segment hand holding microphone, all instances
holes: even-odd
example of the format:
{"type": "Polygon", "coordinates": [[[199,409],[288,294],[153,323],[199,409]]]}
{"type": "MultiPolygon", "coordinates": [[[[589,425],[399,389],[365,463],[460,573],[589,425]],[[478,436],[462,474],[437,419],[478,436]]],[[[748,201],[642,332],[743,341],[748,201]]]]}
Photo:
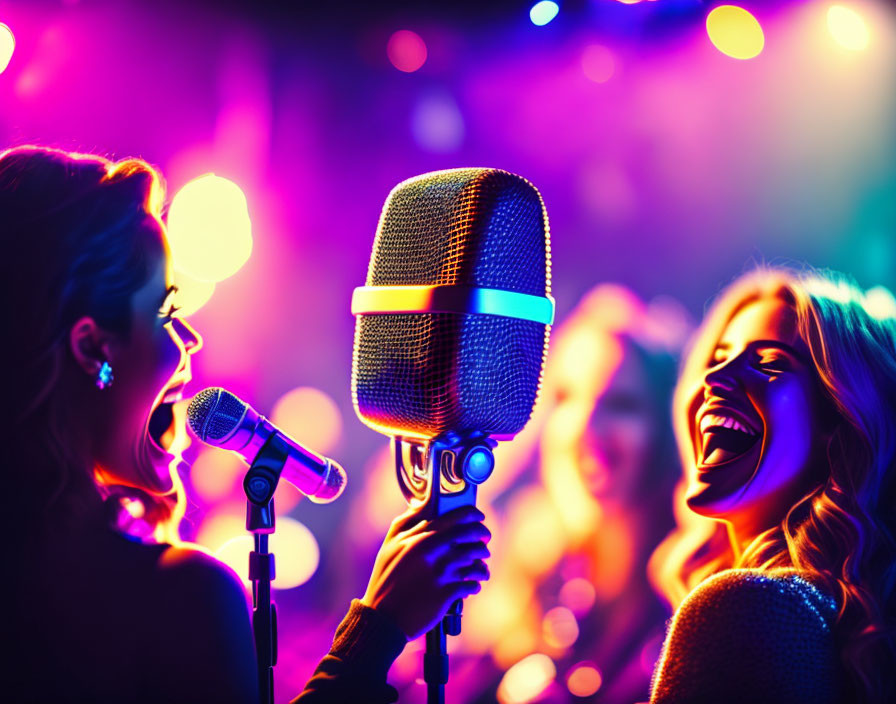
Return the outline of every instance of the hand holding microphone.
{"type": "Polygon", "coordinates": [[[468,168],[428,173],[400,183],[388,196],[378,226],[365,285],[354,290],[351,312],[357,316],[352,373],[352,398],[358,417],[369,427],[391,437],[399,487],[414,508],[396,520],[382,547],[365,600],[374,606],[377,598],[397,619],[408,618],[402,629],[414,636],[428,624],[424,672],[429,702],[443,703],[448,671],[445,636],[460,634],[462,601],[452,604],[443,622],[436,616],[446,613],[445,589],[454,589],[461,597],[479,589],[470,585],[488,573],[481,559],[484,539],[456,542],[453,536],[474,515],[477,488],[494,470],[492,450],[498,440],[510,440],[525,427],[538,394],[554,312],[550,286],[550,250],[547,214],[538,190],[522,177],[498,169],[468,168]],[[458,548],[477,541],[481,547],[458,548]],[[428,580],[417,589],[420,574],[428,580]]]}
{"type": "Polygon", "coordinates": [[[425,519],[425,504],[416,504],[393,521],[378,554],[362,603],[390,616],[410,640],[417,638],[439,622],[453,601],[481,591],[480,582],[490,578],[485,561],[491,554],[486,546],[492,535],[483,524],[484,515],[473,506],[465,506],[430,520],[425,519]]]}

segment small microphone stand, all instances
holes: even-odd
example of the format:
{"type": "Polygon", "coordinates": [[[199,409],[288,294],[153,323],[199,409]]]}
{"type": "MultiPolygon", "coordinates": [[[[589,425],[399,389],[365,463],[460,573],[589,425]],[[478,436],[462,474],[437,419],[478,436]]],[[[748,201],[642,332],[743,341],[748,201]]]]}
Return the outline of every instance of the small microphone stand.
{"type": "Polygon", "coordinates": [[[288,448],[277,434],[272,434],[250,466],[243,483],[247,499],[247,511],[246,528],[254,536],[254,550],[249,553],[249,578],[252,583],[253,610],[252,623],[258,669],[259,701],[263,704],[274,704],[273,669],[277,660],[277,623],[276,608],[271,595],[271,583],[275,576],[274,555],[269,551],[268,538],[275,530],[275,517],[273,495],[288,454],[288,448]]]}
{"type": "MultiPolygon", "coordinates": [[[[472,433],[464,437],[450,432],[424,445],[398,437],[394,438],[394,456],[399,485],[407,500],[425,498],[428,506],[427,513],[430,519],[462,506],[475,506],[477,487],[491,475],[494,467],[493,449],[498,443],[481,433],[472,433]]],[[[460,636],[463,601],[459,599],[453,603],[444,618],[425,635],[424,678],[427,688],[427,704],[445,704],[445,689],[449,676],[449,660],[446,647],[446,635],[460,636]]]]}

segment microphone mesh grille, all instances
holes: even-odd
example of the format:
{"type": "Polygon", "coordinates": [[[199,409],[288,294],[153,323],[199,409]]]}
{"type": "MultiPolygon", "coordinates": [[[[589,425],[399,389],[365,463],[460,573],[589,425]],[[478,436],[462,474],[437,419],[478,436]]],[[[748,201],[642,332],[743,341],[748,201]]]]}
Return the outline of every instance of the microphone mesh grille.
{"type": "MultiPolygon", "coordinates": [[[[490,315],[441,313],[366,315],[357,316],[352,383],[353,400],[360,419],[377,429],[432,437],[448,430],[459,432],[477,430],[493,434],[514,435],[526,425],[537,395],[547,348],[549,327],[539,323],[490,315]]],[[[515,291],[540,296],[550,293],[549,235],[545,209],[538,191],[522,177],[492,169],[459,169],[428,174],[402,183],[392,191],[382,213],[367,278],[367,286],[460,284],[515,291]]]]}
{"type": "Polygon", "coordinates": [[[367,286],[460,284],[502,289],[540,296],[550,292],[550,262],[546,254],[547,224],[546,213],[539,193],[528,181],[516,175],[493,169],[457,169],[428,174],[402,183],[391,192],[383,211],[368,274],[367,286]]]}
{"type": "Polygon", "coordinates": [[[547,326],[539,323],[495,316],[450,314],[360,316],[356,336],[356,372],[353,376],[353,398],[358,414],[365,422],[402,432],[432,437],[448,430],[459,432],[478,430],[492,434],[515,434],[525,426],[535,402],[548,340],[547,326]]]}
{"type": "Polygon", "coordinates": [[[192,430],[201,440],[213,444],[232,433],[236,429],[248,406],[237,397],[224,389],[214,387],[205,389],[196,394],[190,403],[187,412],[188,422],[192,430]]]}

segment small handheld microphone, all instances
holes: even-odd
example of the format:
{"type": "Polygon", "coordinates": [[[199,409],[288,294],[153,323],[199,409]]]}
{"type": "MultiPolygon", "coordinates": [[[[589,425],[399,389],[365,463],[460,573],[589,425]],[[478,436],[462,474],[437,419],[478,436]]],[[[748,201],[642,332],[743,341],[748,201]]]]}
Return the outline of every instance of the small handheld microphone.
{"type": "Polygon", "coordinates": [[[236,396],[224,389],[211,387],[200,391],[190,402],[187,412],[189,426],[199,439],[208,444],[234,451],[251,464],[272,435],[276,435],[286,448],[286,461],[279,476],[292,484],[316,503],[328,503],[339,497],[345,487],[346,477],[344,469],[333,460],[319,455],[304,447],[290,437],[236,396]]]}

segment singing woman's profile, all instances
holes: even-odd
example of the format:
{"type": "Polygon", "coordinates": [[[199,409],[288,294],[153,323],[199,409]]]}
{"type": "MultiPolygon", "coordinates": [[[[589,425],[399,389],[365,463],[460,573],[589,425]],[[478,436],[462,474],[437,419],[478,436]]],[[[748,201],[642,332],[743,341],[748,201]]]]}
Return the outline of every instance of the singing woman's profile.
{"type": "MultiPolygon", "coordinates": [[[[141,158],[118,160],[36,146],[23,146],[0,152],[0,284],[7,311],[2,363],[6,373],[0,435],[2,478],[0,524],[7,539],[3,585],[5,655],[0,666],[0,689],[6,702],[256,702],[260,693],[246,595],[238,578],[211,555],[179,539],[178,525],[184,514],[184,494],[173,449],[173,403],[189,390],[192,357],[202,348],[202,338],[179,313],[163,213],[165,191],[162,173],[141,158]],[[121,512],[137,515],[148,528],[139,535],[122,532],[121,512]]],[[[488,535],[481,512],[470,506],[427,521],[417,506],[395,519],[378,555],[364,596],[353,601],[331,647],[299,699],[305,704],[339,701],[391,702],[398,696],[385,680],[389,666],[407,642],[431,628],[454,600],[476,592],[487,577],[488,535]]]]}

